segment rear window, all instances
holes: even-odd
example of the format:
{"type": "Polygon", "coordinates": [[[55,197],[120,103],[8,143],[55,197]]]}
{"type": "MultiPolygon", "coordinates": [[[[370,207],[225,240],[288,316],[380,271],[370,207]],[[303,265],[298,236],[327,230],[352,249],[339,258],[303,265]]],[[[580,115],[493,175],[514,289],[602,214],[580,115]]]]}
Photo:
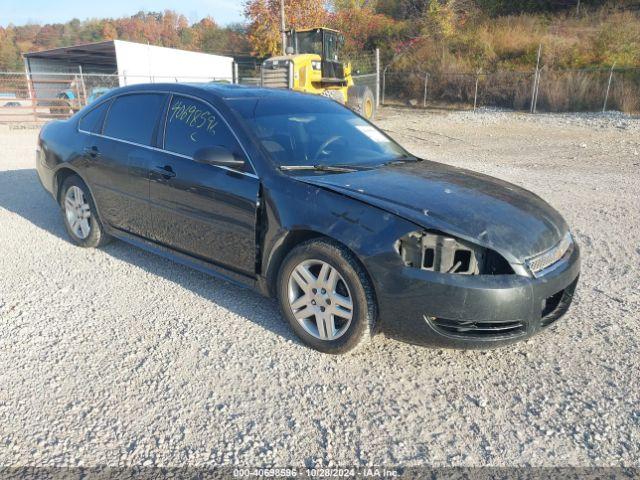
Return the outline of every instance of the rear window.
{"type": "Polygon", "coordinates": [[[161,94],[133,94],[122,96],[115,99],[109,111],[104,130],[104,135],[111,137],[144,145],[151,145],[155,128],[161,113],[165,96],[161,94]]]}
{"type": "Polygon", "coordinates": [[[78,127],[79,129],[87,132],[96,133],[101,133],[105,115],[111,102],[107,101],[98,106],[90,111],[81,118],[78,127]]]}

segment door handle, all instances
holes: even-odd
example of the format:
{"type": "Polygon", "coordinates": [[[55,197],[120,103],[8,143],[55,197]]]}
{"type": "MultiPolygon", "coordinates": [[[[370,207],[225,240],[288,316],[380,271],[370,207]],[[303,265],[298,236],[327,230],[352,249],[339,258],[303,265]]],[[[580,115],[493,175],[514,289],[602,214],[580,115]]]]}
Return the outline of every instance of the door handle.
{"type": "Polygon", "coordinates": [[[175,173],[170,165],[166,165],[164,166],[158,166],[154,168],[154,171],[162,176],[166,179],[168,179],[176,176],[176,173],[175,173]]]}
{"type": "Polygon", "coordinates": [[[85,147],[84,149],[84,153],[92,158],[97,158],[100,154],[99,150],[97,146],[92,146],[90,147],[85,147]]]}

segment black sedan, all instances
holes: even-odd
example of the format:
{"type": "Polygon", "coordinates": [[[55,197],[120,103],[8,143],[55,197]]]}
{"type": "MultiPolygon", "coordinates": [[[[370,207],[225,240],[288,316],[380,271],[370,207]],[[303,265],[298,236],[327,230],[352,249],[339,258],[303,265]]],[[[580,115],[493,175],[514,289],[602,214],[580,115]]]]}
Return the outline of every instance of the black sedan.
{"type": "Polygon", "coordinates": [[[368,121],[329,99],[292,92],[227,85],[152,84],[113,90],[68,120],[49,123],[40,131],[37,168],[42,184],[60,204],[70,240],[82,247],[98,247],[115,237],[197,269],[276,297],[288,322],[306,344],[325,353],[342,353],[364,343],[378,330],[400,340],[430,346],[466,348],[491,347],[525,339],[553,323],[569,309],[580,271],[579,250],[563,218],[538,196],[514,185],[469,171],[414,157],[368,121]]]}

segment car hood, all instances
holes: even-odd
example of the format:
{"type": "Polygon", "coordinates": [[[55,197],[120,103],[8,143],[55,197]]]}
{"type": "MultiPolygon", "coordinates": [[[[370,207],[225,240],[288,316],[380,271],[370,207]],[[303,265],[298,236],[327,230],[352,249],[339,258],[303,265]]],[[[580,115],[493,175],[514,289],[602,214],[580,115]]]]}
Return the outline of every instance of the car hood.
{"type": "Polygon", "coordinates": [[[555,246],[567,234],[568,226],[559,213],[538,196],[524,189],[504,181],[474,172],[434,162],[424,160],[419,162],[410,162],[373,169],[341,174],[305,175],[296,178],[307,183],[343,194],[370,204],[411,221],[424,228],[438,230],[498,252],[511,262],[523,263],[525,259],[555,246]]]}

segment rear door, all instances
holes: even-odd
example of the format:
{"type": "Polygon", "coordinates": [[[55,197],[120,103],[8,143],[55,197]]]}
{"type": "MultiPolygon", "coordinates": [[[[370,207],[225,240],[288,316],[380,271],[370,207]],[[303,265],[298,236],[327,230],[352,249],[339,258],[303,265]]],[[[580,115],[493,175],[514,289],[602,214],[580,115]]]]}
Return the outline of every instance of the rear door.
{"type": "Polygon", "coordinates": [[[154,240],[195,257],[220,265],[237,272],[251,275],[255,273],[256,244],[256,222],[259,182],[244,151],[226,121],[215,108],[202,100],[175,94],[171,99],[165,120],[163,153],[154,162],[151,168],[150,195],[154,240]],[[245,161],[245,168],[233,169],[195,162],[192,155],[199,149],[213,146],[223,146],[245,161]]]}
{"type": "Polygon", "coordinates": [[[156,152],[154,148],[163,108],[167,98],[166,94],[158,93],[134,93],[116,97],[112,102],[106,115],[101,135],[91,135],[91,140],[86,146],[85,150],[90,166],[90,181],[102,219],[118,229],[148,238],[151,234],[148,203],[149,199],[149,174],[156,152]]]}

